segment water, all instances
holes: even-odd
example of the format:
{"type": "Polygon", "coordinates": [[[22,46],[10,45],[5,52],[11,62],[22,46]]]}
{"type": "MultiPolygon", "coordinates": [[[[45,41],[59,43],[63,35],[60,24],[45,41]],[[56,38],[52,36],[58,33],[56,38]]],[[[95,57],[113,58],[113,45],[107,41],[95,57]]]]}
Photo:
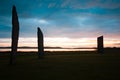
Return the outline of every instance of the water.
{"type": "MultiPolygon", "coordinates": [[[[63,49],[44,49],[44,51],[95,51],[97,49],[68,49],[70,48],[66,49],[62,48],[63,49]]],[[[39,50],[37,49],[26,49],[22,48],[24,49],[18,49],[18,51],[29,52],[30,51],[34,51],[34,52],[39,50]]],[[[11,51],[11,49],[9,49],[3,48],[5,49],[0,49],[0,51],[11,51]]]]}

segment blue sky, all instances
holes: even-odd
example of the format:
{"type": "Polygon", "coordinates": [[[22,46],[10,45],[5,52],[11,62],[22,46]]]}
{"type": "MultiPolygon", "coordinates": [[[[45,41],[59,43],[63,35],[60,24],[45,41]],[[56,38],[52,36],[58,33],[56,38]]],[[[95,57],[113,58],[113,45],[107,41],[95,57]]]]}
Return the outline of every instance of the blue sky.
{"type": "Polygon", "coordinates": [[[14,5],[16,6],[19,18],[20,28],[20,37],[28,37],[28,38],[32,37],[36,37],[37,27],[40,27],[43,32],[45,37],[58,37],[77,38],[95,38],[99,36],[103,35],[107,38],[109,38],[120,39],[120,0],[0,0],[0,6],[1,4],[0,11],[0,38],[10,38],[11,36],[11,27],[12,29],[11,20],[11,14],[12,6],[14,5]]]}

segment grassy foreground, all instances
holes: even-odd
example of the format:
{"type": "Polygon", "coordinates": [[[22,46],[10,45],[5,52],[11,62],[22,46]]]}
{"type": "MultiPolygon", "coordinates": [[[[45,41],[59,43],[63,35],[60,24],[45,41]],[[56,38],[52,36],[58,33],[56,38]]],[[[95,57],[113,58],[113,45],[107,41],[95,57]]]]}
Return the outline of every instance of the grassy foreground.
{"type": "Polygon", "coordinates": [[[22,53],[17,55],[17,64],[15,65],[9,65],[9,56],[8,54],[4,55],[0,55],[0,80],[37,80],[120,80],[120,56],[119,52],[113,52],[107,53],[103,55],[98,54],[95,52],[46,52],[46,54],[44,58],[40,60],[38,59],[36,54],[32,53],[22,55],[22,53]]]}

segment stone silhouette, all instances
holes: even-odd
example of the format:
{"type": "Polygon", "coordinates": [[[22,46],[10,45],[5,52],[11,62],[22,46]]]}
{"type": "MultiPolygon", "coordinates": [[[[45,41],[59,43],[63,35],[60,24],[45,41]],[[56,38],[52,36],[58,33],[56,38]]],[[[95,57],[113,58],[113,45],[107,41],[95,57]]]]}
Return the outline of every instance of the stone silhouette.
{"type": "Polygon", "coordinates": [[[16,59],[17,49],[18,44],[19,30],[19,23],[17,13],[16,8],[17,7],[13,6],[12,11],[12,43],[11,47],[12,51],[11,49],[10,60],[10,64],[15,64],[16,63],[16,59]]]}
{"type": "Polygon", "coordinates": [[[97,38],[97,49],[98,53],[103,54],[104,52],[104,45],[103,40],[103,36],[101,36],[97,38]]]}
{"type": "Polygon", "coordinates": [[[43,34],[40,28],[39,27],[37,28],[38,32],[37,30],[38,43],[38,58],[41,59],[44,55],[44,41],[43,34]]]}

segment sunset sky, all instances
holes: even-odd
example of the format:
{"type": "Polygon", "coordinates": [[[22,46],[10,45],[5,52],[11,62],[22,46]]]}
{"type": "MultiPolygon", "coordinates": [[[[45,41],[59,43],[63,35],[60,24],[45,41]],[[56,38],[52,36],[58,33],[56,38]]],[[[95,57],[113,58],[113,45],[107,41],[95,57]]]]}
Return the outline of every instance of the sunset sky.
{"type": "Polygon", "coordinates": [[[19,19],[20,29],[20,33],[19,46],[37,46],[37,27],[40,27],[43,32],[44,36],[44,45],[47,46],[74,47],[96,47],[96,38],[102,35],[104,36],[104,39],[105,47],[120,47],[120,0],[0,0],[0,46],[9,46],[11,45],[11,41],[12,17],[12,6],[14,5],[16,6],[19,19]]]}

